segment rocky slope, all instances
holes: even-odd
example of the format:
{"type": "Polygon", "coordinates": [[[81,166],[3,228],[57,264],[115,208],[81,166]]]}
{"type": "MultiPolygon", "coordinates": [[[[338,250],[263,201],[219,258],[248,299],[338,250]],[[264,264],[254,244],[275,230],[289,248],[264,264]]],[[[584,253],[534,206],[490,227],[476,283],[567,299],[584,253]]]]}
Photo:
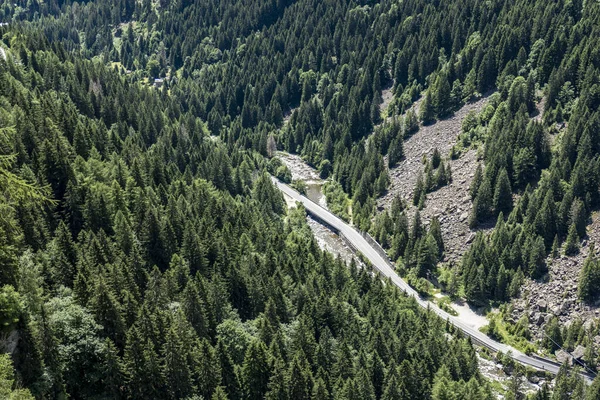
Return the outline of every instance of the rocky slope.
{"type": "MultiPolygon", "coordinates": [[[[452,183],[433,192],[428,194],[425,206],[421,213],[424,224],[428,224],[433,216],[437,216],[440,220],[443,238],[445,243],[447,261],[457,262],[468,247],[474,235],[468,226],[468,217],[472,205],[468,194],[468,190],[477,167],[477,158],[475,150],[470,150],[455,160],[448,160],[453,176],[452,183]]],[[[407,204],[412,205],[413,192],[419,173],[425,168],[422,162],[423,156],[431,157],[435,147],[439,150],[443,157],[447,156],[450,150],[456,143],[461,130],[463,120],[470,111],[480,112],[487,104],[489,96],[464,106],[452,116],[428,126],[421,126],[418,132],[407,139],[404,143],[405,158],[394,168],[390,170],[391,183],[388,192],[378,200],[378,206],[381,210],[390,206],[393,199],[398,196],[406,200],[407,204]]],[[[415,215],[416,207],[410,207],[409,216],[415,215]]]]}
{"type": "MultiPolygon", "coordinates": [[[[560,256],[556,259],[548,258],[549,275],[547,281],[539,281],[527,280],[523,286],[520,297],[512,302],[512,309],[511,317],[516,321],[524,315],[528,316],[530,323],[530,331],[540,340],[543,336],[543,329],[545,325],[553,316],[557,316],[562,325],[567,325],[578,318],[590,325],[595,318],[600,318],[600,300],[592,305],[581,304],[577,297],[577,289],[582,265],[589,252],[591,243],[600,244],[600,213],[596,212],[592,217],[592,221],[587,230],[587,236],[582,242],[580,254],[573,256],[560,256]]],[[[600,335],[594,339],[600,346],[600,335]]]]}

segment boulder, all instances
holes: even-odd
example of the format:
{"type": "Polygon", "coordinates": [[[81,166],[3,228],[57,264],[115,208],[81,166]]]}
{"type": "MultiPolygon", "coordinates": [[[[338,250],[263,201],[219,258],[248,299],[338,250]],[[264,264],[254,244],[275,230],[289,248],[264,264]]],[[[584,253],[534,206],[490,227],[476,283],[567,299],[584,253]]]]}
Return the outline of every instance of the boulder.
{"type": "Polygon", "coordinates": [[[555,353],[557,360],[560,364],[564,364],[566,362],[570,367],[572,364],[572,357],[566,352],[562,350],[559,350],[555,352],[555,353]]]}
{"type": "Polygon", "coordinates": [[[580,345],[578,345],[573,351],[572,353],[571,353],[574,358],[578,360],[583,360],[584,358],[585,350],[586,350],[584,346],[580,345]]]}
{"type": "Polygon", "coordinates": [[[538,310],[542,312],[546,312],[547,310],[548,305],[547,301],[543,300],[539,300],[541,301],[538,301],[537,306],[538,310]]]}
{"type": "Polygon", "coordinates": [[[545,319],[545,317],[543,313],[535,313],[531,322],[538,326],[540,326],[544,323],[545,319]]]}
{"type": "Polygon", "coordinates": [[[476,234],[475,233],[471,233],[467,239],[466,244],[470,244],[475,238],[476,234]]]}

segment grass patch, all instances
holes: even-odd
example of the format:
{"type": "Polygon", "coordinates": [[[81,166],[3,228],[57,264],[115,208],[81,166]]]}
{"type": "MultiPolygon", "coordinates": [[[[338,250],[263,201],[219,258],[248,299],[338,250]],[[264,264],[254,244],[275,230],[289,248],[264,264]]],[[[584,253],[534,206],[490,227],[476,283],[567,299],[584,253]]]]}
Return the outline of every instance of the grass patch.
{"type": "Polygon", "coordinates": [[[457,311],[451,306],[451,301],[449,297],[445,296],[441,297],[436,297],[435,301],[439,307],[441,309],[451,315],[455,317],[459,315],[457,311]]]}
{"type": "Polygon", "coordinates": [[[529,322],[524,321],[520,321],[516,324],[506,321],[503,317],[502,312],[488,313],[488,318],[490,322],[487,326],[480,328],[480,331],[495,340],[497,340],[514,348],[526,354],[530,354],[536,352],[537,346],[528,339],[528,331],[523,330],[523,325],[529,322]]]}

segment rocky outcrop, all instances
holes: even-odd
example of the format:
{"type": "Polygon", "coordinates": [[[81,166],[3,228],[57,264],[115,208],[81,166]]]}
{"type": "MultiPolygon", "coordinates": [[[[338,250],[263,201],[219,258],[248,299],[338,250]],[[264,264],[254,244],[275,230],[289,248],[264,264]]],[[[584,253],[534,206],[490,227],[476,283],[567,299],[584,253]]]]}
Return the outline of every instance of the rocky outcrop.
{"type": "Polygon", "coordinates": [[[580,253],[575,256],[566,256],[562,255],[555,259],[548,258],[549,273],[546,281],[526,280],[522,288],[520,297],[512,301],[512,319],[517,320],[525,314],[530,318],[530,330],[536,338],[542,339],[544,326],[553,316],[557,316],[561,325],[567,325],[577,318],[591,326],[594,319],[600,317],[600,300],[591,305],[581,303],[577,297],[578,284],[582,266],[585,259],[589,253],[591,241],[600,245],[600,214],[595,212],[592,216],[592,222],[587,228],[588,236],[583,240],[580,253]]]}
{"type": "MultiPolygon", "coordinates": [[[[477,166],[477,157],[476,150],[471,149],[455,160],[448,160],[452,173],[453,179],[452,183],[428,194],[425,206],[421,213],[425,226],[435,216],[439,217],[446,251],[446,261],[453,262],[458,262],[475,236],[468,226],[468,219],[472,205],[468,192],[472,180],[477,166]]],[[[442,120],[428,126],[421,126],[418,132],[404,142],[404,152],[406,156],[396,167],[390,170],[391,183],[388,192],[378,200],[378,205],[381,210],[389,206],[397,195],[406,200],[407,204],[412,205],[412,195],[419,173],[425,168],[422,162],[423,156],[430,157],[436,147],[445,158],[449,154],[450,150],[456,143],[462,127],[462,123],[467,114],[471,111],[480,112],[487,104],[488,96],[477,101],[466,105],[455,113],[452,117],[442,120]]],[[[409,219],[413,216],[416,208],[412,206],[409,212],[409,219]]]]}

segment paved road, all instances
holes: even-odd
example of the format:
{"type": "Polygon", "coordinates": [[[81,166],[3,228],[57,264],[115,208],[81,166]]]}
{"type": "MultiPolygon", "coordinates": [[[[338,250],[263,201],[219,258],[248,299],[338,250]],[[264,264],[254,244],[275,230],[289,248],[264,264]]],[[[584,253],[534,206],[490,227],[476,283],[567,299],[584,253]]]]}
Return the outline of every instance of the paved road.
{"type": "MultiPolygon", "coordinates": [[[[344,236],[356,250],[360,251],[382,275],[390,279],[393,283],[410,296],[413,296],[419,305],[424,308],[429,308],[444,320],[448,320],[465,334],[471,337],[473,341],[495,352],[500,351],[504,353],[511,352],[514,360],[524,365],[556,374],[560,368],[559,364],[551,360],[531,357],[511,347],[493,340],[487,336],[444,311],[432,302],[422,299],[415,290],[399,277],[391,265],[358,231],[336,216],[319,205],[310,200],[287,185],[274,178],[272,178],[279,190],[293,199],[303,204],[307,212],[321,220],[344,236]]],[[[589,381],[590,377],[584,375],[589,381]]]]}

